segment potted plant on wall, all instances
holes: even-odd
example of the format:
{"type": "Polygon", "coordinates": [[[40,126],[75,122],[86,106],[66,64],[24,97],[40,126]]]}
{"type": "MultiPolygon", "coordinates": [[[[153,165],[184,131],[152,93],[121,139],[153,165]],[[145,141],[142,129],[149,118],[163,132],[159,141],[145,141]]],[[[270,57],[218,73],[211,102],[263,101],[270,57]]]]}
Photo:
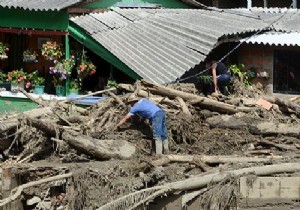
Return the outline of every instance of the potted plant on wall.
{"type": "Polygon", "coordinates": [[[38,76],[33,82],[34,88],[34,93],[38,95],[40,95],[44,94],[44,90],[45,78],[43,77],[38,76]]]}
{"type": "Polygon", "coordinates": [[[14,70],[10,72],[8,72],[7,76],[7,80],[11,82],[11,91],[16,91],[16,89],[20,87],[20,88],[24,88],[24,82],[26,79],[26,73],[22,70],[24,69],[19,69],[21,70],[14,70]]]}
{"type": "Polygon", "coordinates": [[[0,59],[3,60],[8,58],[7,54],[6,54],[9,49],[8,45],[2,42],[0,42],[0,59]]]}
{"type": "Polygon", "coordinates": [[[2,90],[6,89],[4,90],[10,91],[11,89],[11,85],[7,80],[7,74],[0,70],[0,87],[2,90]]]}
{"type": "Polygon", "coordinates": [[[59,96],[65,96],[66,94],[66,90],[65,85],[66,87],[66,81],[67,77],[71,75],[72,70],[75,64],[75,61],[73,56],[71,59],[65,59],[61,61],[54,60],[54,66],[52,67],[50,67],[50,69],[49,73],[53,75],[53,80],[56,91],[56,94],[59,96]]]}
{"type": "Polygon", "coordinates": [[[79,83],[78,79],[72,79],[71,81],[70,79],[69,86],[69,93],[67,94],[73,94],[71,93],[75,94],[78,94],[79,90],[79,83]]]}
{"type": "Polygon", "coordinates": [[[37,62],[37,61],[36,59],[38,54],[34,51],[32,49],[28,49],[24,51],[23,54],[23,62],[37,62]]]}
{"type": "Polygon", "coordinates": [[[63,55],[62,48],[61,50],[61,45],[59,44],[55,41],[47,41],[46,43],[42,45],[42,50],[41,48],[42,56],[47,60],[55,60],[60,59],[63,55]]]}

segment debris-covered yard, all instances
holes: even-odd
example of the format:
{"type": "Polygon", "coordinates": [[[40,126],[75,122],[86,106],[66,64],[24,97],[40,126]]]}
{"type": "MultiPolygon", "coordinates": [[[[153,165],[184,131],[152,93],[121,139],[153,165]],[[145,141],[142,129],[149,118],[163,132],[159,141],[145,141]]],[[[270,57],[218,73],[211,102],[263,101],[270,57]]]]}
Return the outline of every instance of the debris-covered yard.
{"type": "MultiPolygon", "coordinates": [[[[228,96],[204,97],[192,84],[174,84],[167,86],[155,85],[142,80],[134,85],[119,84],[118,95],[108,92],[111,97],[86,109],[74,105],[72,100],[51,102],[38,101],[40,108],[22,113],[2,117],[1,128],[2,148],[10,153],[9,159],[2,163],[2,198],[0,205],[12,209],[113,209],[120,209],[151,208],[152,201],[163,196],[172,196],[176,192],[195,192],[182,203],[187,204],[195,198],[199,196],[199,204],[205,209],[229,209],[239,205],[238,180],[242,176],[277,176],[288,173],[296,177],[300,169],[299,159],[300,143],[300,97],[286,99],[266,96],[258,87],[245,88],[237,81],[234,86],[234,92],[228,96]],[[133,92],[141,97],[146,97],[160,106],[167,112],[167,124],[169,136],[170,154],[159,156],[152,156],[152,133],[149,122],[137,117],[117,130],[113,130],[114,125],[129,111],[126,102],[128,95],[133,92]],[[8,184],[7,180],[18,182],[8,184]],[[18,186],[17,190],[9,190],[18,186]]],[[[283,209],[290,209],[295,203],[284,203],[283,209]]]]}

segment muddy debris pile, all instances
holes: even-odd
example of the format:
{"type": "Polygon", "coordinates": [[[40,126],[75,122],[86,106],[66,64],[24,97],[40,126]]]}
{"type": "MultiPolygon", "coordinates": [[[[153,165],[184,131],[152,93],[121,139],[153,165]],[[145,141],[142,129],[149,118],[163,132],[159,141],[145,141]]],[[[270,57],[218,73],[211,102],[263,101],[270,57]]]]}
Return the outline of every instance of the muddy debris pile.
{"type": "MultiPolygon", "coordinates": [[[[22,113],[3,117],[1,127],[2,148],[9,157],[2,165],[3,173],[12,174],[18,178],[18,185],[2,191],[0,206],[21,205],[29,209],[132,209],[148,205],[150,201],[157,197],[177,191],[205,188],[211,180],[212,175],[222,171],[228,171],[240,175],[241,168],[251,168],[258,173],[274,174],[277,170],[255,168],[282,164],[280,173],[287,172],[297,172],[300,166],[283,164],[296,164],[299,157],[300,147],[300,97],[288,99],[266,96],[259,88],[243,89],[237,85],[238,91],[229,95],[202,96],[192,84],[175,84],[167,86],[153,84],[146,81],[141,81],[134,84],[119,84],[118,88],[119,96],[108,90],[109,97],[86,109],[75,105],[73,99],[48,103],[39,99],[30,98],[41,106],[37,109],[22,113]],[[130,94],[146,97],[166,111],[170,150],[170,154],[157,157],[152,155],[152,134],[150,122],[137,116],[116,131],[113,126],[130,110],[126,101],[130,94]],[[191,179],[198,178],[205,179],[202,183],[191,179]]],[[[216,185],[223,189],[229,183],[236,186],[235,178],[227,182],[228,177],[221,177],[220,182],[223,186],[216,185]]],[[[232,200],[227,197],[227,201],[220,206],[233,205],[232,200]]],[[[232,193],[237,189],[232,188],[232,193]]]]}

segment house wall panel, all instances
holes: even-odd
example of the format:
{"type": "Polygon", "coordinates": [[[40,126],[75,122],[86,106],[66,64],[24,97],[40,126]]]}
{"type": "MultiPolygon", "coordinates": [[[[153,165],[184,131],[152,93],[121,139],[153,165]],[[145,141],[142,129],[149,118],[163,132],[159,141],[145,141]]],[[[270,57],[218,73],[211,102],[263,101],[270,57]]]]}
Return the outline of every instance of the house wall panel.
{"type": "Polygon", "coordinates": [[[251,68],[254,67],[257,71],[257,73],[265,71],[271,76],[267,78],[258,76],[257,76],[249,80],[254,84],[260,83],[264,86],[265,90],[268,94],[272,94],[273,74],[273,48],[269,46],[251,45],[242,45],[241,49],[240,51],[244,53],[238,53],[239,57],[239,61],[245,65],[244,71],[246,71],[251,68]]]}

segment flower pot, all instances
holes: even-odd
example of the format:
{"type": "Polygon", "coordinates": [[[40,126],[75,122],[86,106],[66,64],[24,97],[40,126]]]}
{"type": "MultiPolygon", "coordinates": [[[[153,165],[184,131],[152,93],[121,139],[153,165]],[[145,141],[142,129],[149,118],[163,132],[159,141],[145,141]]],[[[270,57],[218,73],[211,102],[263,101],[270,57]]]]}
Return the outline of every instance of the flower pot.
{"type": "Polygon", "coordinates": [[[19,88],[23,88],[24,90],[24,82],[20,82],[22,83],[12,83],[11,86],[11,91],[14,92],[18,92],[17,88],[18,89],[19,88]]]}
{"type": "Polygon", "coordinates": [[[32,62],[36,62],[36,56],[34,55],[24,55],[23,58],[23,62],[27,62],[28,63],[32,62]]]}
{"type": "Polygon", "coordinates": [[[79,92],[79,90],[77,89],[72,89],[70,88],[68,92],[68,95],[73,94],[78,94],[79,92]]]}
{"type": "Polygon", "coordinates": [[[3,91],[5,89],[7,91],[11,91],[11,83],[9,82],[2,82],[1,84],[0,82],[0,87],[3,91]]]}
{"type": "Polygon", "coordinates": [[[5,54],[1,54],[3,55],[0,55],[0,60],[4,60],[8,58],[9,57],[5,54]]]}
{"type": "Polygon", "coordinates": [[[62,86],[57,86],[55,87],[56,91],[56,95],[59,96],[65,96],[66,94],[66,88],[62,86]]]}
{"type": "Polygon", "coordinates": [[[35,94],[40,95],[44,94],[44,86],[35,86],[34,90],[35,94]]]}

